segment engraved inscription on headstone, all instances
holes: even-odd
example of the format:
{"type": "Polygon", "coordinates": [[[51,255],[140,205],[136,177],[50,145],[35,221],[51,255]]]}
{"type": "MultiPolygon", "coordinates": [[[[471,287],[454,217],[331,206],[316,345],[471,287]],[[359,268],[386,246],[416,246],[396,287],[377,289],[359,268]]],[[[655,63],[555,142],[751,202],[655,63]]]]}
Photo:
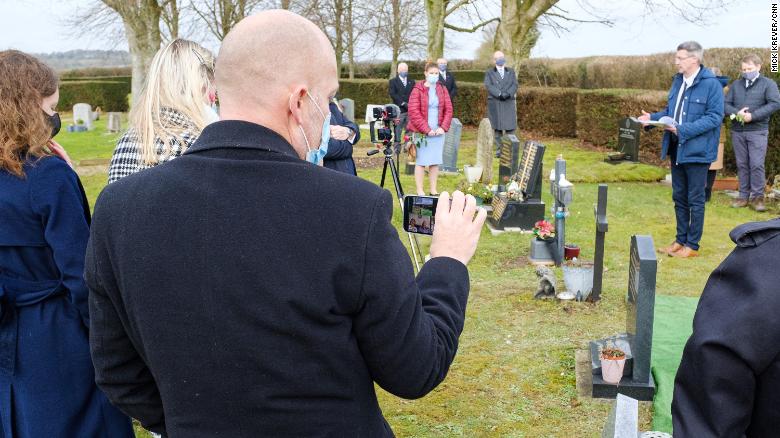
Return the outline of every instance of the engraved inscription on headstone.
{"type": "Polygon", "coordinates": [[[488,118],[483,118],[479,125],[477,139],[477,165],[483,168],[481,182],[488,185],[492,183],[492,179],[494,152],[495,143],[494,132],[488,118]]]}
{"type": "Polygon", "coordinates": [[[462,131],[462,123],[456,118],[452,118],[451,125],[449,130],[446,134],[443,149],[443,163],[440,169],[442,172],[449,173],[457,173],[458,171],[457,166],[458,152],[462,131]]]}
{"type": "Polygon", "coordinates": [[[620,121],[618,126],[619,130],[618,141],[618,149],[625,154],[625,160],[637,162],[639,161],[639,146],[641,127],[639,123],[633,121],[629,118],[625,118],[620,121]]]}
{"type": "Polygon", "coordinates": [[[499,192],[504,191],[512,177],[517,172],[520,158],[519,155],[520,153],[519,140],[515,135],[509,134],[501,138],[501,155],[499,163],[499,178],[498,185],[499,192]]]}

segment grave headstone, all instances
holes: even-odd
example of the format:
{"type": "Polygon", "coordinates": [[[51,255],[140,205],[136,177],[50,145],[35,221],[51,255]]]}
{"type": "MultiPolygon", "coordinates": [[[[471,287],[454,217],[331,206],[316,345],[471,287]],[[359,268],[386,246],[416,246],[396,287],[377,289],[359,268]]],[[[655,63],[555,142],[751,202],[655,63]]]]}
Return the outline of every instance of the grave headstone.
{"type": "Polygon", "coordinates": [[[626,333],[609,338],[590,342],[591,357],[593,374],[593,390],[592,394],[594,398],[613,398],[618,392],[640,400],[652,400],[655,390],[655,383],[650,370],[653,327],[657,262],[652,237],[634,235],[631,239],[628,288],[626,302],[627,308],[626,333]],[[617,386],[604,382],[601,376],[600,352],[607,344],[612,344],[625,351],[626,359],[623,378],[617,386]]]}
{"type": "Polygon", "coordinates": [[[121,123],[121,113],[117,112],[109,112],[107,120],[107,128],[108,132],[114,132],[112,133],[121,132],[121,123]]]}
{"type": "Polygon", "coordinates": [[[344,115],[350,122],[355,122],[355,104],[353,99],[346,98],[340,100],[339,103],[342,109],[344,115]]]}
{"type": "Polygon", "coordinates": [[[635,438],[639,436],[639,429],[638,422],[639,408],[637,400],[619,393],[612,407],[604,428],[602,432],[602,438],[635,438]]]}
{"type": "Polygon", "coordinates": [[[606,214],[608,187],[606,184],[599,184],[598,191],[597,205],[594,210],[596,225],[596,231],[594,261],[593,288],[591,295],[587,298],[589,302],[596,302],[600,300],[600,295],[602,288],[603,280],[604,252],[605,236],[608,229],[608,223],[606,214]]]}
{"type": "Polygon", "coordinates": [[[618,121],[618,153],[614,153],[609,155],[606,161],[614,163],[618,163],[622,161],[626,161],[639,162],[639,154],[640,134],[642,129],[641,124],[628,117],[618,121]]]}
{"type": "Polygon", "coordinates": [[[488,118],[483,118],[479,125],[477,139],[477,165],[483,168],[481,182],[488,185],[492,184],[492,179],[494,152],[495,143],[494,132],[490,122],[488,118]]]}
{"type": "Polygon", "coordinates": [[[513,175],[515,175],[518,169],[520,157],[520,141],[514,134],[509,134],[501,137],[501,155],[499,161],[499,172],[498,191],[500,192],[505,191],[513,175]]]}
{"type": "Polygon", "coordinates": [[[87,130],[91,130],[93,126],[93,117],[92,109],[91,105],[84,103],[78,103],[73,105],[73,114],[74,124],[78,126],[81,125],[86,126],[87,130]],[[80,120],[83,123],[79,123],[80,120]]]}
{"type": "MultiPolygon", "coordinates": [[[[536,222],[544,218],[545,206],[541,199],[540,177],[542,173],[544,146],[535,142],[527,142],[524,147],[523,154],[524,159],[522,165],[515,158],[519,156],[519,142],[515,136],[505,136],[502,140],[503,150],[502,154],[501,181],[499,187],[499,193],[494,197],[492,205],[493,210],[491,215],[488,219],[488,224],[492,229],[501,230],[508,228],[518,228],[522,230],[531,230],[536,222]],[[521,199],[509,199],[508,193],[502,193],[505,182],[503,176],[512,171],[513,164],[515,173],[508,177],[522,194],[521,199]],[[533,185],[531,180],[535,180],[533,185]]],[[[532,256],[544,253],[540,246],[537,251],[532,251],[532,256]]],[[[541,259],[537,258],[536,262],[541,262],[541,259]]]]}
{"type": "Polygon", "coordinates": [[[458,153],[462,130],[462,123],[456,118],[452,118],[451,125],[445,136],[443,151],[443,163],[440,167],[440,171],[444,173],[458,173],[457,165],[458,153]]]}

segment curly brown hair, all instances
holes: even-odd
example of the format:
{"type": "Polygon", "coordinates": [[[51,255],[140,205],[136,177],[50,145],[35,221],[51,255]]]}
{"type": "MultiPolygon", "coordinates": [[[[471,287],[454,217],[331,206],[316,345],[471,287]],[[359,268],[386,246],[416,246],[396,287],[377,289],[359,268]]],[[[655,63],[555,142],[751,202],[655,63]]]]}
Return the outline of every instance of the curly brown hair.
{"type": "Polygon", "coordinates": [[[52,69],[34,57],[16,50],[0,51],[0,170],[5,170],[19,177],[24,177],[23,163],[29,157],[42,157],[51,154],[48,148],[48,142],[51,138],[52,128],[41,106],[43,98],[53,95],[58,89],[58,77],[52,69]]]}

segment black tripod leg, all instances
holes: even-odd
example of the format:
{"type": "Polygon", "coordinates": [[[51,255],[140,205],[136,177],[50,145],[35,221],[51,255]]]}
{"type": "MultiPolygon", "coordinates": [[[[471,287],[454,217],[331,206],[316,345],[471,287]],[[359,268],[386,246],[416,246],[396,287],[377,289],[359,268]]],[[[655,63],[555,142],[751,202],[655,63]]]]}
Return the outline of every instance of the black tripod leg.
{"type": "MultiPolygon", "coordinates": [[[[393,180],[398,198],[402,200],[404,195],[402,187],[400,182],[398,170],[396,164],[391,161],[393,161],[392,157],[386,157],[384,167],[386,171],[388,166],[388,162],[390,162],[391,176],[393,180]]],[[[384,173],[383,175],[383,181],[384,179],[384,173]]]]}
{"type": "Polygon", "coordinates": [[[388,166],[388,163],[387,159],[385,159],[381,178],[380,187],[384,187],[385,179],[388,166]]]}

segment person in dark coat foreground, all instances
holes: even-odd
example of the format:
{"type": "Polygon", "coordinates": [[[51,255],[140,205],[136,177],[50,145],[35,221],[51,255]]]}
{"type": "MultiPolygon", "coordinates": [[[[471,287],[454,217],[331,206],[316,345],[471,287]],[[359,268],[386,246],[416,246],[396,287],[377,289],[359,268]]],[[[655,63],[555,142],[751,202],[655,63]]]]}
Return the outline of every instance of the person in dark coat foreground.
{"type": "MultiPolygon", "coordinates": [[[[181,158],[123,179],[106,187],[95,207],[93,230],[87,252],[86,277],[90,290],[91,344],[98,384],[113,403],[149,429],[172,438],[329,436],[381,437],[394,435],[378,407],[374,383],[400,398],[422,398],[443,380],[456,353],[470,286],[466,264],[474,253],[485,214],[472,197],[454,193],[451,208],[439,208],[428,261],[415,279],[410,259],[390,220],[395,201],[389,192],[367,181],[321,167],[319,148],[328,141],[327,102],[338,90],[335,55],[327,37],[312,22],[287,11],[265,11],[245,18],[224,38],[215,68],[222,121],[207,126],[195,144],[181,158]]],[[[446,193],[438,205],[450,206],[446,193]]]]}
{"type": "Polygon", "coordinates": [[[57,76],[50,68],[31,56],[15,50],[0,51],[0,141],[0,438],[82,437],[87,438],[130,438],[134,436],[130,420],[111,405],[95,384],[93,366],[89,356],[87,288],[83,278],[85,250],[89,233],[89,207],[78,177],[66,161],[67,155],[52,139],[60,129],[60,117],[55,110],[59,97],[57,76]]]}
{"type": "Polygon", "coordinates": [[[681,363],[676,376],[672,409],[674,436],[683,438],[734,437],[776,437],[780,431],[780,319],[777,314],[780,307],[780,272],[777,268],[777,255],[780,251],[780,218],[769,221],[744,224],[734,229],[729,236],[738,246],[711,275],[701,296],[693,323],[693,332],[685,347],[681,363]]]}
{"type": "Polygon", "coordinates": [[[346,118],[335,102],[330,102],[329,109],[331,116],[329,146],[323,160],[324,167],[356,176],[356,169],[354,161],[352,157],[353,153],[353,145],[359,141],[360,137],[360,131],[358,126],[353,122],[346,118]]]}

